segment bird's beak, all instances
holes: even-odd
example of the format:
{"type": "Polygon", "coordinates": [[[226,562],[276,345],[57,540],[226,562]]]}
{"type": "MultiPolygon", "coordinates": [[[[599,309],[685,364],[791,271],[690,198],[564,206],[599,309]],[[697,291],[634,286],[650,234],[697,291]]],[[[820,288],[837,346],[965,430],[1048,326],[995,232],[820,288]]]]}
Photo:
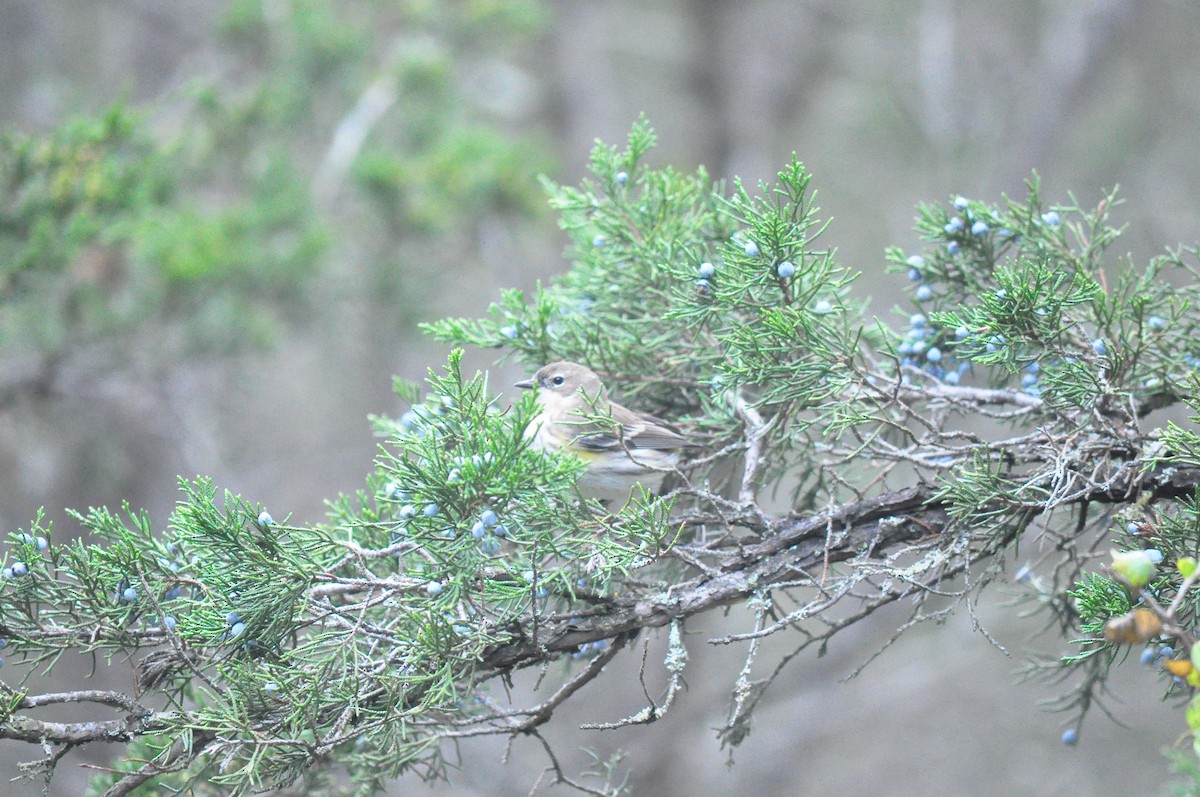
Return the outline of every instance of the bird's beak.
{"type": "Polygon", "coordinates": [[[522,389],[532,389],[535,385],[535,381],[531,378],[514,383],[514,387],[522,389]]]}

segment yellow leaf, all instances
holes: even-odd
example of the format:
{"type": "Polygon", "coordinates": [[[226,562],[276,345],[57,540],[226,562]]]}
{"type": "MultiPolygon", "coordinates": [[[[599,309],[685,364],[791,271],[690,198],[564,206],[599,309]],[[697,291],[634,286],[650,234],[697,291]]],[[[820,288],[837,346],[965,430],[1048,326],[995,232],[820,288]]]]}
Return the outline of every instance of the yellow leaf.
{"type": "Polygon", "coordinates": [[[1195,669],[1190,660],[1181,659],[1167,659],[1162,664],[1163,668],[1174,676],[1184,678],[1195,669]]]}
{"type": "Polygon", "coordinates": [[[1162,630],[1162,624],[1160,618],[1151,610],[1145,607],[1138,607],[1128,614],[1110,619],[1105,625],[1104,630],[1105,640],[1120,644],[1132,644],[1144,642],[1160,634],[1162,630]]]}

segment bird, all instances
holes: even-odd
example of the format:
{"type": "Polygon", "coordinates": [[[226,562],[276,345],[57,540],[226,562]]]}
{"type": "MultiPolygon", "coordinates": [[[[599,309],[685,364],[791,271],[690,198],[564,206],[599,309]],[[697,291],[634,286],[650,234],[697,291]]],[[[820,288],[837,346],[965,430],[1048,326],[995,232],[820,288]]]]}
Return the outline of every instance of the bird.
{"type": "Polygon", "coordinates": [[[627,408],[611,401],[598,375],[587,367],[573,362],[560,361],[541,367],[532,378],[515,383],[514,387],[537,390],[540,411],[527,428],[526,434],[536,449],[571,452],[588,466],[578,481],[578,490],[583,497],[597,499],[607,505],[613,502],[628,502],[633,487],[639,484],[648,491],[657,492],[666,474],[678,464],[684,449],[702,447],[683,434],[677,426],[651,414],[627,408]]]}

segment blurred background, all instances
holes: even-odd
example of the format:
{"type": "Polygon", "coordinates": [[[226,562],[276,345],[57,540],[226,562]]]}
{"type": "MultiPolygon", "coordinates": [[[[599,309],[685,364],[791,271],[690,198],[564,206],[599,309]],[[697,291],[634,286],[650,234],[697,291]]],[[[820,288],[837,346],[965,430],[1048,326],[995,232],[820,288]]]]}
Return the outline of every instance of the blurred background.
{"type": "MultiPolygon", "coordinates": [[[[564,239],[543,199],[536,175],[567,183],[581,179],[594,138],[619,145],[641,112],[660,134],[652,162],[747,182],[772,179],[794,150],[810,170],[842,264],[865,273],[857,289],[882,319],[907,317],[904,276],[883,274],[885,245],[916,249],[912,208],[959,194],[989,201],[1025,197],[1025,181],[1036,169],[1046,201],[1093,205],[1118,183],[1126,232],[1112,252],[1142,261],[1168,246],[1195,243],[1200,212],[1198,5],[1188,2],[753,0],[594,0],[579,4],[529,0],[0,0],[0,126],[5,132],[0,234],[0,530],[23,528],[44,505],[60,540],[78,532],[64,509],[128,501],[164,524],[176,496],[175,476],[202,475],[297,522],[321,521],[325,499],[360,486],[377,447],[365,416],[401,412],[390,378],[420,379],[446,352],[419,335],[419,321],[482,313],[503,287],[527,289],[565,269],[564,239]]],[[[976,613],[1006,652],[989,643],[966,615],[909,633],[854,681],[842,681],[890,637],[903,612],[882,612],[835,642],[825,657],[793,660],[759,711],[751,738],[730,758],[716,740],[744,651],[708,646],[704,640],[745,625],[745,617],[709,617],[688,626],[693,657],[679,705],[659,724],[614,732],[579,732],[579,722],[614,720],[641,708],[633,654],[545,729],[569,771],[624,749],[633,794],[1114,794],[1161,792],[1170,775],[1160,751],[1185,729],[1181,712],[1160,702],[1157,678],[1130,662],[1117,677],[1111,707],[1124,728],[1093,711],[1074,749],[1058,742],[1067,717],[1038,708],[1055,687],[1018,681],[1014,673],[1031,654],[1066,648],[1008,605],[1017,590],[998,587],[976,613]]],[[[499,739],[462,745],[462,768],[432,793],[525,795],[546,762],[536,741],[515,742],[507,766],[499,739]]],[[[86,762],[103,765],[112,751],[95,746],[61,764],[50,795],[83,794],[86,762]]],[[[469,365],[490,369],[499,392],[517,377],[512,364],[494,367],[494,352],[471,352],[469,365]]],[[[12,742],[0,749],[0,777],[6,782],[34,752],[12,742]]],[[[128,689],[128,674],[118,661],[95,677],[128,689]]],[[[5,785],[4,794],[41,794],[40,783],[5,785]]],[[[87,674],[91,661],[66,662],[61,672],[87,674]]],[[[788,639],[772,637],[768,652],[786,653],[788,639]]],[[[661,661],[662,639],[651,639],[651,661],[661,661]]],[[[425,788],[405,780],[392,793],[425,788]]]]}

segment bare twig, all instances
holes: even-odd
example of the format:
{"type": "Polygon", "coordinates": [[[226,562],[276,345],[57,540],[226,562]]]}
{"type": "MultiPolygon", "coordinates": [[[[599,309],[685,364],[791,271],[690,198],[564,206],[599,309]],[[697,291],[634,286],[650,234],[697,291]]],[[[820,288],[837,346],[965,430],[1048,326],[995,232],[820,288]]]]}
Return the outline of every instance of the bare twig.
{"type": "Polygon", "coordinates": [[[128,696],[118,692],[105,690],[79,690],[76,691],[25,696],[19,703],[18,708],[23,709],[36,708],[52,704],[92,702],[125,709],[135,716],[149,716],[152,712],[128,696]]]}
{"type": "Polygon", "coordinates": [[[757,505],[756,490],[764,453],[763,448],[766,434],[774,421],[766,422],[757,410],[749,405],[742,397],[738,396],[735,400],[735,409],[746,425],[746,440],[747,446],[744,458],[743,474],[739,491],[739,501],[744,504],[757,505]]]}

